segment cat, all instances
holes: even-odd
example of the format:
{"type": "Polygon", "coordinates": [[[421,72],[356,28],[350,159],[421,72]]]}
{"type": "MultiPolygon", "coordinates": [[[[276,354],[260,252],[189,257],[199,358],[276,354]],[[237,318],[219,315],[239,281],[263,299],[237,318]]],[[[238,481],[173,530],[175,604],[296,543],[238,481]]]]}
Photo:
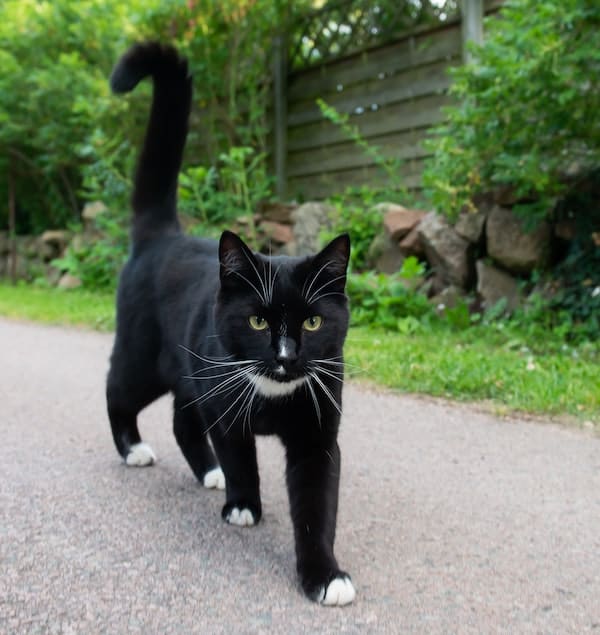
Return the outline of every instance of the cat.
{"type": "Polygon", "coordinates": [[[349,575],[339,568],[333,550],[335,536],[341,456],[337,441],[344,371],[343,350],[349,319],[345,283],[351,243],[347,235],[338,236],[314,257],[268,256],[253,252],[236,233],[224,230],[218,242],[184,235],[176,212],[177,182],[187,135],[192,92],[187,62],[172,46],[151,42],[134,44],[115,65],[109,82],[114,93],[129,93],[144,77],[152,77],[154,88],[151,110],[134,180],[130,255],[120,277],[117,295],[117,324],[106,387],[107,407],[115,445],[128,466],[144,466],[156,461],[152,449],[140,439],[136,416],[145,407],[168,391],[174,395],[174,433],[179,446],[197,479],[205,486],[227,490],[221,518],[233,525],[250,526],[259,522],[262,512],[254,435],[276,434],[286,451],[286,478],[295,538],[297,569],[302,589],[309,598],[326,606],[352,603],[356,593],[349,575]]]}

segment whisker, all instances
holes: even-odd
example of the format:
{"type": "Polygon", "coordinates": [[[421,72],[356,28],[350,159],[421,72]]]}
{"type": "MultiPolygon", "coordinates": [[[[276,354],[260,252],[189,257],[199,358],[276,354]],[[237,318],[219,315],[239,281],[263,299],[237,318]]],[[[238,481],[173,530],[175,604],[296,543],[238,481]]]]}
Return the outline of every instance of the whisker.
{"type": "Polygon", "coordinates": [[[243,411],[245,413],[248,406],[257,387],[253,385],[254,390],[249,390],[247,388],[241,393],[246,395],[242,404],[230,424],[224,432],[223,436],[226,436],[229,431],[233,426],[240,415],[243,411]]]}
{"type": "Polygon", "coordinates": [[[317,301],[323,298],[333,295],[339,295],[345,298],[347,298],[347,294],[340,292],[330,292],[323,294],[319,295],[316,297],[311,297],[311,298],[308,302],[312,303],[317,301]]]}
{"type": "Polygon", "coordinates": [[[321,373],[330,377],[331,378],[343,383],[344,379],[343,378],[343,374],[342,372],[342,376],[339,376],[330,371],[318,366],[315,366],[314,369],[316,372],[321,373]]]}
{"type": "MultiPolygon", "coordinates": [[[[241,398],[245,395],[252,389],[253,385],[251,382],[240,392],[240,394],[232,403],[209,427],[204,433],[208,433],[219,421],[225,417],[241,398]]],[[[233,423],[228,427],[227,432],[233,424],[233,423]]]]}
{"type": "Polygon", "coordinates": [[[257,276],[259,282],[262,288],[263,293],[262,298],[264,304],[267,304],[267,290],[264,282],[256,266],[253,261],[250,257],[246,252],[246,250],[243,250],[244,255],[254,270],[257,276]]]}
{"type": "MultiPolygon", "coordinates": [[[[231,270],[231,274],[232,273],[236,275],[245,281],[249,286],[253,288],[256,293],[261,301],[265,304],[266,304],[266,300],[265,298],[253,283],[245,276],[238,272],[234,270],[231,270]]],[[[258,271],[257,274],[258,276],[258,271]]]]}
{"type": "MultiPolygon", "coordinates": [[[[342,280],[346,278],[346,274],[345,273],[342,275],[334,278],[326,282],[314,292],[312,294],[308,299],[307,297],[307,302],[310,303],[314,301],[313,299],[318,295],[321,290],[337,281],[342,280]]],[[[307,294],[308,296],[308,291],[307,294]]]]}
{"type": "Polygon", "coordinates": [[[306,284],[306,279],[302,290],[302,295],[306,298],[309,294],[312,287],[315,282],[324,269],[331,264],[333,264],[333,261],[327,261],[318,271],[315,275],[311,280],[310,284],[305,293],[304,288],[306,284]]]}
{"type": "Polygon", "coordinates": [[[207,380],[219,378],[233,375],[239,372],[241,369],[232,370],[222,373],[214,375],[209,375],[201,376],[197,374],[208,371],[218,370],[215,368],[205,368],[194,372],[192,375],[186,375],[182,376],[183,379],[196,380],[207,380]]]}
{"type": "Polygon", "coordinates": [[[337,402],[333,396],[330,391],[321,379],[313,372],[309,372],[309,374],[317,383],[321,388],[325,395],[336,409],[341,416],[342,413],[340,406],[337,402]]]}
{"type": "Polygon", "coordinates": [[[229,356],[221,358],[213,358],[204,356],[196,353],[182,344],[178,346],[196,358],[202,361],[207,364],[211,364],[214,368],[223,366],[240,365],[246,365],[253,364],[258,362],[258,360],[229,361],[225,361],[229,356]]]}
{"type": "Polygon", "coordinates": [[[200,404],[214,397],[219,394],[226,392],[228,387],[232,390],[243,384],[249,374],[256,370],[252,367],[239,370],[232,376],[219,383],[207,392],[185,405],[181,408],[186,408],[194,404],[200,404]]]}
{"type": "Polygon", "coordinates": [[[320,429],[322,427],[321,420],[321,412],[315,392],[310,377],[309,377],[306,385],[307,385],[310,391],[315,409],[320,429]]]}

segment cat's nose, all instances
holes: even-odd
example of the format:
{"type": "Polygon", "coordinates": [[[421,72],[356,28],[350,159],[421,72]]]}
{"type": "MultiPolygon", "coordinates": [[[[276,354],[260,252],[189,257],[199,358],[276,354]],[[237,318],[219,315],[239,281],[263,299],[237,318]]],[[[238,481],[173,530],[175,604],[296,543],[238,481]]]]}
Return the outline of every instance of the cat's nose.
{"type": "Polygon", "coordinates": [[[298,359],[296,348],[296,343],[291,338],[283,336],[279,339],[276,356],[276,361],[281,364],[290,364],[294,362],[298,359]]]}

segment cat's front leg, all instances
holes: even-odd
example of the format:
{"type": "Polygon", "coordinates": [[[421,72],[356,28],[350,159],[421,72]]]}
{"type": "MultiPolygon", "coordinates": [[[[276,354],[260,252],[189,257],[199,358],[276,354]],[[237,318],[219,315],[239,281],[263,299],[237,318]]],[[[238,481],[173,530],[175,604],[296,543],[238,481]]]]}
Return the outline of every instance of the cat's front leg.
{"type": "Polygon", "coordinates": [[[233,435],[224,435],[219,431],[215,431],[210,435],[221,467],[225,476],[226,492],[226,502],[222,510],[222,518],[230,524],[241,526],[252,526],[259,522],[262,512],[255,441],[253,437],[245,438],[237,438],[233,435]]]}
{"type": "Polygon", "coordinates": [[[287,448],[287,482],[292,520],[294,527],[298,573],[303,590],[309,598],[324,605],[337,606],[348,604],[354,600],[355,590],[349,575],[340,569],[333,552],[333,547],[335,538],[340,470],[340,450],[335,441],[327,446],[302,450],[287,448]]]}

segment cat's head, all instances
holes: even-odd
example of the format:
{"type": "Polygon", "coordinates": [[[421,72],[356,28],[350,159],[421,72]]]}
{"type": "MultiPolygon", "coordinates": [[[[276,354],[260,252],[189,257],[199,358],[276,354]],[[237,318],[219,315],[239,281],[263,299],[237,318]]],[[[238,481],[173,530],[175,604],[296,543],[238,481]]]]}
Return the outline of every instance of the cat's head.
{"type": "Polygon", "coordinates": [[[256,360],[266,385],[277,388],[276,381],[285,393],[285,384],[296,383],[307,377],[316,365],[328,360],[332,365],[341,364],[342,349],[349,322],[348,300],[345,294],[346,273],[350,254],[350,239],[345,234],[336,238],[316,255],[298,258],[283,256],[269,257],[254,253],[235,233],[223,232],[219,245],[220,273],[220,287],[216,307],[216,324],[222,344],[239,360],[256,360]]]}

